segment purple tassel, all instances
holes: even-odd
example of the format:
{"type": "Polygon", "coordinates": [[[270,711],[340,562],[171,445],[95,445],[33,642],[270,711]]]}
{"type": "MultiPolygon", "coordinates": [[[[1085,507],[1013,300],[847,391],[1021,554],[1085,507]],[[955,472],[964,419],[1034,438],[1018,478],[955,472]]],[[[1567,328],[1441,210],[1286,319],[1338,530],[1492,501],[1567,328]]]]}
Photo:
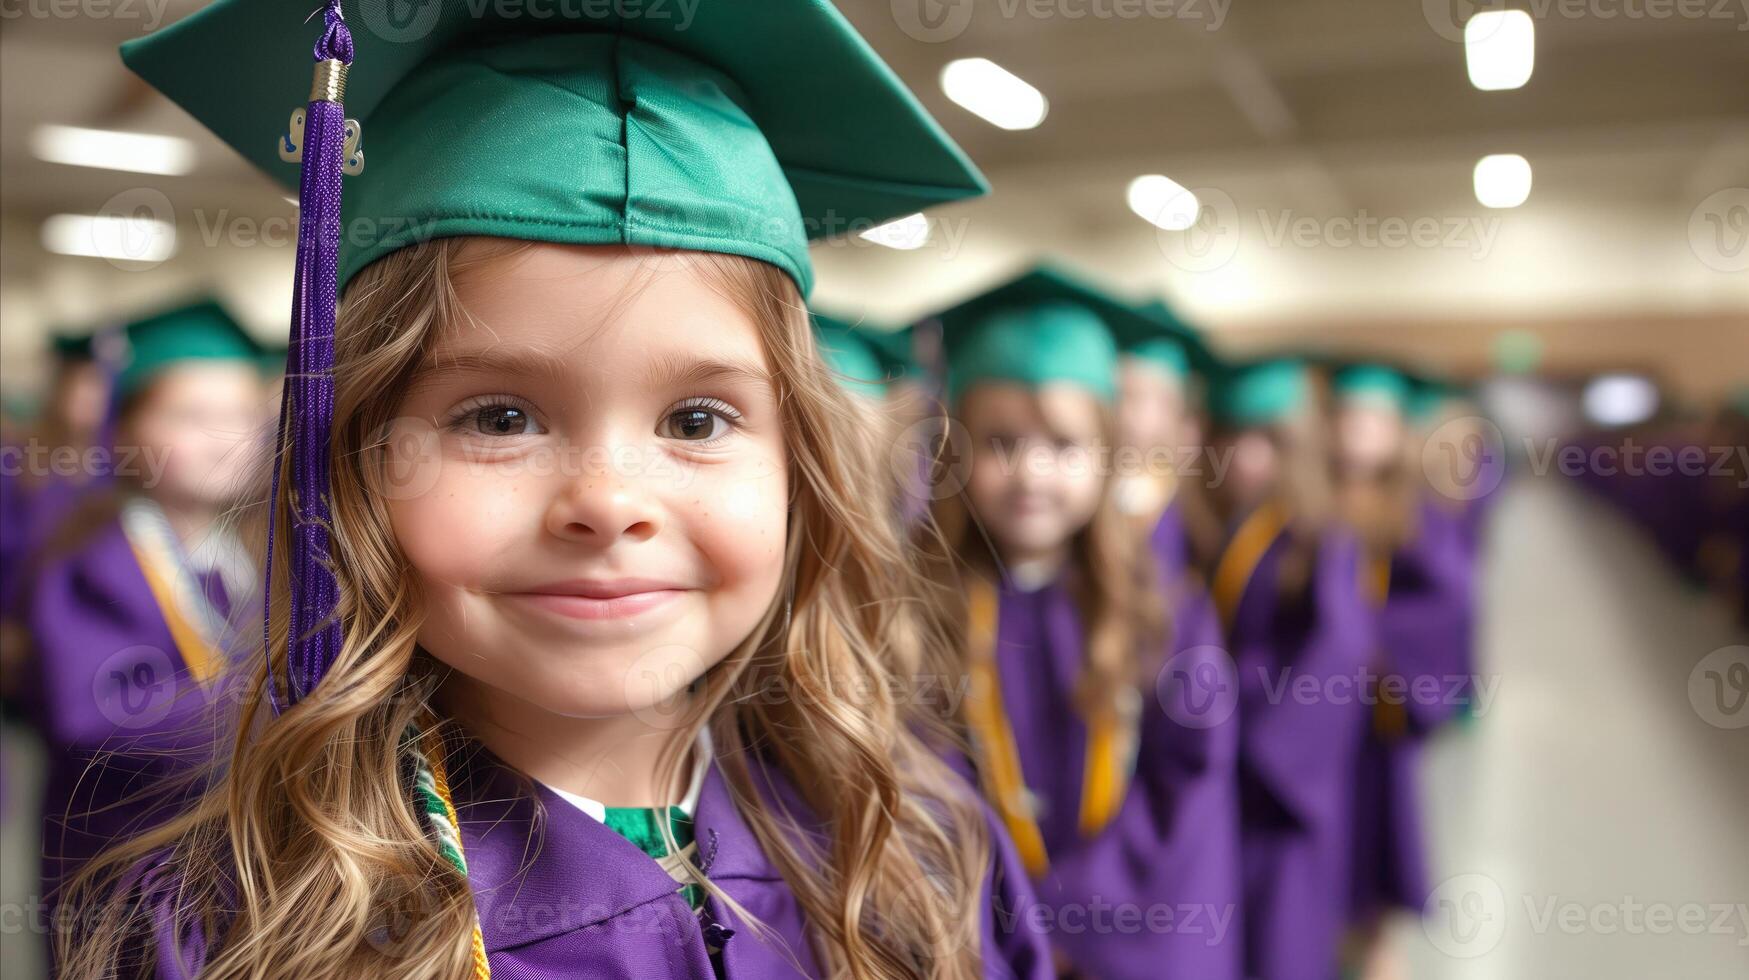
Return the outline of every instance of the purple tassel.
{"type": "Polygon", "coordinates": [[[106,486],[113,478],[118,449],[113,441],[118,427],[121,401],[119,381],[129,355],[125,324],[112,324],[96,332],[91,340],[93,359],[98,366],[105,394],[105,410],[93,443],[104,448],[108,456],[99,464],[98,472],[91,474],[93,486],[106,486]]]}
{"type": "MultiPolygon", "coordinates": [[[[333,372],[345,121],[337,84],[331,98],[313,97],[305,109],[301,149],[300,209],[291,330],[270,499],[277,501],[282,466],[289,466],[292,525],[287,556],[290,602],[285,694],[282,700],[270,669],[267,689],[277,714],[313,691],[339,655],[343,634],[337,618],[338,586],[330,565],[329,534],[330,443],[334,404],[333,372]]],[[[334,60],[350,66],[355,51],[337,0],[327,0],[323,14],[326,27],[314,50],[319,79],[334,60]]],[[[271,596],[274,508],[270,505],[266,578],[271,596]]]]}

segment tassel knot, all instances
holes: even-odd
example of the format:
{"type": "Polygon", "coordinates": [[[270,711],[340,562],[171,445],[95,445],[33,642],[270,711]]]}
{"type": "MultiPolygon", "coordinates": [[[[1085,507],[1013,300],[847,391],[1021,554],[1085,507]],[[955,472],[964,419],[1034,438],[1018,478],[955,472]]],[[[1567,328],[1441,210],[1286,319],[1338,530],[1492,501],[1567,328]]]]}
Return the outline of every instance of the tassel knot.
{"type": "Polygon", "coordinates": [[[354,57],[353,39],[345,22],[338,0],[328,0],[323,12],[324,29],[314,49],[314,57],[316,61],[338,60],[350,66],[354,57]]]}

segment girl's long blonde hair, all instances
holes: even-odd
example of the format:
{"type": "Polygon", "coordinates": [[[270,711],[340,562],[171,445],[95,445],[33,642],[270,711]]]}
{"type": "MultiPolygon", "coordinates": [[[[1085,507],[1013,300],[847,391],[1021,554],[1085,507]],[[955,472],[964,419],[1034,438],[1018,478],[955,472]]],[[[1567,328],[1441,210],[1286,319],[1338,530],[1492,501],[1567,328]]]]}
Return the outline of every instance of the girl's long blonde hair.
{"type": "MultiPolygon", "coordinates": [[[[104,977],[150,970],[151,959],[177,953],[152,945],[161,910],[141,899],[140,868],[154,864],[171,881],[177,929],[205,941],[204,977],[467,977],[475,911],[467,880],[441,856],[409,798],[406,731],[429,712],[444,669],[416,646],[421,604],[386,515],[380,438],[411,375],[440,328],[465,319],[455,280],[529,246],[494,239],[441,239],[400,249],[363,270],[350,285],[336,331],[332,550],[342,598],[343,650],[323,684],[276,719],[261,706],[268,668],[257,655],[237,719],[234,750],[208,793],[172,821],[108,852],[84,871],[69,894],[78,927],[60,936],[59,959],[68,977],[104,977]]],[[[792,486],[785,574],[779,594],[751,635],[700,680],[696,722],[711,727],[720,767],[742,814],[798,899],[821,967],[834,976],[966,980],[982,975],[978,937],[991,847],[983,810],[926,744],[936,714],[906,694],[909,680],[894,665],[940,662],[931,651],[893,647],[941,643],[919,613],[920,576],[888,513],[887,477],[871,441],[858,434],[856,411],[822,365],[799,294],[789,278],[766,263],[702,253],[693,268],[753,316],[778,381],[792,486]],[[787,778],[816,819],[804,826],[771,802],[761,764],[787,778]]],[[[287,596],[283,576],[275,575],[267,662],[284,672],[287,596]]],[[[279,554],[284,554],[291,501],[283,483],[275,507],[279,554]]],[[[663,764],[662,785],[675,787],[687,745],[678,743],[663,764]]]]}

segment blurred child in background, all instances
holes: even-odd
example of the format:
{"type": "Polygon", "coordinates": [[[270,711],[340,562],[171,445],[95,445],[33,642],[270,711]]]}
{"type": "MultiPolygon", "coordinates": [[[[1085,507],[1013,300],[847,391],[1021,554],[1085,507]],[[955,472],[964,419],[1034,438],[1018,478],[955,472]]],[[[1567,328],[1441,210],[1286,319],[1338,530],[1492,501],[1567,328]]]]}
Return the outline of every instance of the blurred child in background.
{"type": "Polygon", "coordinates": [[[1021,277],[943,313],[950,413],[971,453],[964,493],[936,502],[939,541],[925,528],[925,548],[946,545],[936,564],[944,624],[964,639],[964,668],[973,678],[964,711],[980,782],[1014,838],[1055,924],[1052,937],[1067,975],[1104,978],[1240,976],[1232,728],[1192,715],[1172,671],[1196,674],[1219,659],[1214,618],[1196,592],[1166,587],[1155,554],[1118,506],[1109,458],[1117,444],[1117,353],[1109,324],[1135,312],[1060,272],[1046,267],[1021,277]]]}
{"type": "Polygon", "coordinates": [[[1345,365],[1334,374],[1333,470],[1340,520],[1360,538],[1364,593],[1377,612],[1378,630],[1366,691],[1372,714],[1356,762],[1350,904],[1355,940],[1352,956],[1363,977],[1403,977],[1400,952],[1387,947],[1385,921],[1394,908],[1420,914],[1430,889],[1419,795],[1420,746],[1425,738],[1454,715],[1465,692],[1472,607],[1471,560],[1457,513],[1430,500],[1408,415],[1414,384],[1404,373],[1379,363],[1345,365]]]}
{"type": "Polygon", "coordinates": [[[1368,717],[1356,687],[1373,648],[1373,616],[1360,587],[1361,556],[1355,538],[1334,521],[1323,449],[1325,444],[1311,375],[1299,360],[1281,359],[1236,365],[1221,372],[1211,391],[1211,457],[1222,462],[1225,477],[1197,487],[1214,522],[1191,533],[1227,632],[1228,648],[1237,671],[1241,725],[1240,780],[1247,975],[1265,980],[1329,980],[1336,975],[1347,902],[1355,760],[1368,717]]]}
{"type": "Polygon", "coordinates": [[[217,303],[200,302],[137,321],[125,329],[126,346],[115,381],[115,481],[107,492],[89,495],[49,536],[32,570],[25,610],[31,649],[25,700],[46,743],[49,775],[44,801],[44,895],[98,850],[159,820],[171,803],[176,774],[206,761],[208,705],[231,648],[233,616],[246,610],[256,592],[256,564],[220,519],[241,489],[263,421],[257,347],[217,303]]]}

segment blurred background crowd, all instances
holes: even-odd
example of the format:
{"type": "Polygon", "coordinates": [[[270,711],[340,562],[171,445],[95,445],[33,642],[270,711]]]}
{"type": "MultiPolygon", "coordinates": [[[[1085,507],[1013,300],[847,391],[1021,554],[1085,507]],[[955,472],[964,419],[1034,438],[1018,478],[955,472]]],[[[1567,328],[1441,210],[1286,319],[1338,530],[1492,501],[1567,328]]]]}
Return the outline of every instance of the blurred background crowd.
{"type": "MultiPolygon", "coordinates": [[[[816,243],[817,305],[847,347],[865,344],[888,374],[910,371],[888,439],[955,451],[918,413],[950,373],[956,309],[1004,284],[1085,298],[1176,351],[1117,377],[1125,441],[1216,464],[1129,488],[1138,514],[1181,509],[1184,559],[1219,594],[1239,518],[1287,482],[1302,456],[1321,474],[1330,516],[1378,554],[1428,553],[1429,583],[1448,570],[1460,599],[1403,627],[1452,645],[1443,673],[1467,680],[1436,719],[1399,719],[1420,871],[1414,899],[1352,924],[1350,968],[1366,975],[1424,978],[1749,977],[1749,475],[1749,3],[1645,0],[841,0],[841,9],[990,178],[991,196],[816,243]]],[[[199,0],[3,0],[0,31],[0,441],[4,446],[5,731],[0,769],[0,969],[8,978],[42,976],[43,813],[69,792],[63,754],[89,707],[56,702],[29,680],[65,640],[32,570],[79,544],[121,471],[149,475],[162,516],[185,545],[230,502],[221,494],[275,415],[297,222],[296,203],[120,65],[115,45],[186,16],[199,0]],[[138,398],[155,343],[172,360],[199,346],[213,363],[174,393],[138,398]]],[[[223,593],[256,575],[243,550],[221,541],[184,557],[223,593]]],[[[393,2],[359,4],[354,19],[393,25],[393,2]]]]}

